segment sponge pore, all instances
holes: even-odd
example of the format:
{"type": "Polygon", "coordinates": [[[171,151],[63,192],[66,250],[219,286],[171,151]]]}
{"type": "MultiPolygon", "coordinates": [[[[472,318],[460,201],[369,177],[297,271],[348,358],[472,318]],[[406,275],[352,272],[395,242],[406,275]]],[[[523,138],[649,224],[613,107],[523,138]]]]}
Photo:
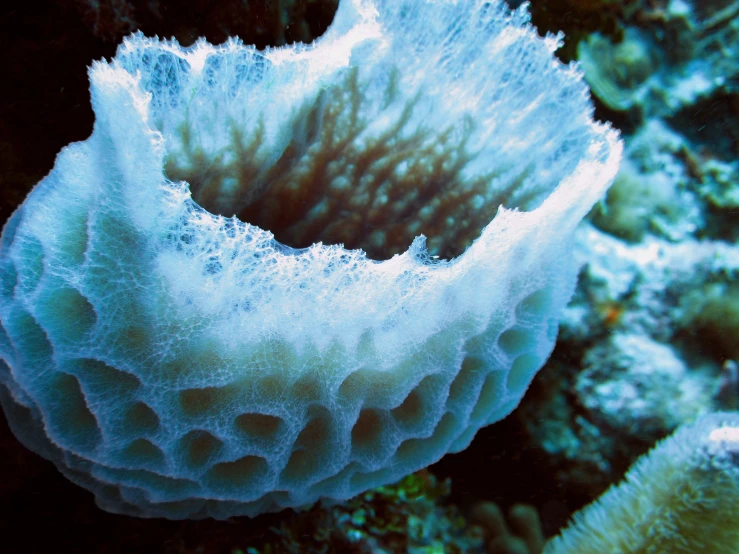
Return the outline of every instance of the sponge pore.
{"type": "Polygon", "coordinates": [[[593,122],[581,73],[554,60],[557,37],[538,38],[522,9],[510,13],[502,1],[342,0],[332,28],[316,43],[261,52],[232,40],[217,48],[202,41],[189,48],[136,35],[123,42],[114,61],[95,63],[89,72],[96,127],[89,140],[70,145],[5,226],[0,247],[0,400],[14,432],[25,445],[53,461],[68,478],[93,491],[102,509],[145,517],[220,518],[305,506],[321,498],[340,500],[398,479],[468,445],[477,430],[510,414],[554,346],[560,311],[571,296],[577,272],[569,250],[574,227],[608,188],[622,151],[615,131],[593,122]]]}

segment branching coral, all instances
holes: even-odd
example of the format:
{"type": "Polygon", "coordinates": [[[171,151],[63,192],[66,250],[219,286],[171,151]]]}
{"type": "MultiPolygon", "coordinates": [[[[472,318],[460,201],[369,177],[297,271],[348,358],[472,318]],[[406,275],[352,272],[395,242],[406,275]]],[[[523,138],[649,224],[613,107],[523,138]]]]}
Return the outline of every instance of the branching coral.
{"type": "Polygon", "coordinates": [[[540,554],[544,546],[544,536],[536,507],[525,504],[516,504],[509,510],[507,522],[497,504],[489,502],[483,502],[476,506],[471,515],[471,519],[482,527],[486,536],[486,554],[540,554]]]}

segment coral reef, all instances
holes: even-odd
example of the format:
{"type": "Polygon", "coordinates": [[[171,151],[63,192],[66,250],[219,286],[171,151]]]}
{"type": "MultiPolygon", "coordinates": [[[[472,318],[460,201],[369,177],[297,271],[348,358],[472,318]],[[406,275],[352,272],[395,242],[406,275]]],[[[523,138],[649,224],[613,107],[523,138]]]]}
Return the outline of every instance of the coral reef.
{"type": "Polygon", "coordinates": [[[626,136],[627,159],[606,203],[606,212],[597,216],[594,221],[602,228],[631,240],[640,240],[646,229],[653,234],[676,241],[686,237],[736,240],[737,234],[732,215],[739,197],[739,165],[736,146],[739,135],[739,115],[736,84],[739,73],[739,3],[729,0],[708,3],[677,0],[667,3],[663,8],[643,9],[623,19],[624,34],[617,42],[595,33],[579,43],[578,58],[594,95],[609,109],[611,120],[625,117],[631,130],[626,136]],[[638,196],[645,203],[638,207],[634,199],[638,196]]]}
{"type": "Polygon", "coordinates": [[[595,496],[648,445],[672,432],[680,423],[719,409],[732,409],[739,398],[739,389],[730,374],[731,347],[729,337],[734,309],[729,290],[739,270],[739,250],[734,244],[718,241],[688,239],[675,243],[649,236],[636,245],[624,242],[586,224],[578,232],[579,259],[584,263],[577,292],[563,316],[559,346],[567,356],[562,360],[556,353],[519,412],[535,443],[543,449],[558,468],[558,479],[575,489],[591,486],[589,494],[595,496]]]}
{"type": "Polygon", "coordinates": [[[695,369],[691,371],[670,347],[643,335],[626,332],[618,332],[612,334],[607,340],[588,351],[583,360],[584,367],[576,377],[575,392],[582,406],[588,410],[591,419],[598,422],[601,429],[608,429],[610,433],[637,438],[653,438],[709,410],[716,395],[715,374],[705,375],[695,369]]]}
{"type": "MultiPolygon", "coordinates": [[[[710,410],[739,408],[739,375],[736,344],[738,264],[736,210],[739,203],[737,69],[737,3],[724,0],[623,0],[532,0],[532,18],[539,31],[565,32],[557,56],[567,61],[578,58],[591,85],[597,117],[620,126],[626,142],[625,159],[606,200],[591,213],[592,226],[582,228],[577,238],[578,260],[583,265],[574,301],[565,312],[557,348],[512,417],[483,429],[467,451],[445,458],[430,469],[453,480],[452,497],[446,496],[446,478],[419,496],[414,493],[434,480],[425,473],[334,506],[224,521],[168,522],[119,517],[97,510],[86,492],[61,479],[50,464],[17,445],[6,428],[2,439],[4,483],[0,493],[7,510],[0,527],[7,551],[163,552],[175,554],[302,551],[308,549],[348,552],[415,548],[420,552],[482,552],[483,537],[465,533],[460,513],[448,503],[466,507],[486,497],[505,507],[524,500],[541,513],[541,528],[521,525],[515,514],[486,503],[480,523],[486,529],[490,552],[539,552],[526,537],[555,534],[570,515],[621,477],[634,458],[685,420],[710,410]],[[45,521],[45,533],[26,534],[28,523],[45,521]]],[[[204,35],[215,45],[236,34],[257,47],[312,40],[323,32],[333,17],[334,1],[172,3],[131,0],[60,2],[13,4],[0,21],[12,55],[1,61],[8,81],[0,107],[0,222],[18,205],[29,188],[46,174],[61,146],[87,137],[93,126],[83,68],[90,60],[114,56],[113,45],[136,27],[149,36],[175,36],[183,46],[204,35]]],[[[191,180],[198,201],[208,204],[208,166],[168,165],[169,178],[191,180]]],[[[233,140],[231,156],[254,156],[254,142],[233,140]]],[[[282,239],[295,247],[310,243],[286,227],[282,239]]],[[[339,120],[333,119],[330,131],[314,138],[313,146],[329,143],[339,120]]],[[[197,161],[198,144],[190,142],[187,156],[197,161]]],[[[208,207],[231,216],[228,205],[208,207]]],[[[375,258],[384,259],[384,246],[374,250],[375,258]]],[[[404,250],[400,240],[392,251],[404,250]]]]}
{"type": "Polygon", "coordinates": [[[665,238],[671,241],[681,241],[699,234],[709,218],[701,198],[702,194],[697,192],[698,186],[692,188],[687,185],[691,182],[691,169],[685,162],[685,139],[659,119],[650,119],[640,126],[637,132],[629,136],[625,157],[613,186],[609,190],[607,197],[593,213],[592,220],[597,227],[627,241],[637,243],[643,241],[647,234],[665,238]]]}
{"type": "Polygon", "coordinates": [[[731,94],[735,93],[735,78],[739,72],[739,66],[736,62],[739,42],[739,4],[733,0],[721,0],[709,3],[689,0],[676,0],[652,11],[640,10],[624,20],[625,30],[618,42],[595,33],[578,44],[578,56],[594,93],[610,108],[616,110],[636,109],[651,116],[667,117],[703,98],[707,98],[718,92],[731,94]]]}
{"type": "Polygon", "coordinates": [[[344,503],[328,508],[316,508],[306,514],[298,514],[281,522],[279,527],[270,529],[271,538],[262,545],[237,549],[232,553],[260,554],[285,553],[303,554],[318,553],[326,554],[348,552],[380,554],[403,552],[410,554],[459,554],[483,551],[482,537],[474,527],[470,526],[457,508],[443,503],[450,491],[449,479],[441,483],[426,470],[406,477],[397,483],[370,491],[344,503]]]}
{"type": "Polygon", "coordinates": [[[558,348],[516,417],[521,417],[534,443],[545,452],[559,481],[594,498],[649,444],[669,434],[682,422],[714,410],[736,408],[739,391],[734,369],[737,353],[733,339],[737,310],[734,291],[739,253],[735,208],[739,177],[736,146],[739,121],[736,105],[737,46],[737,3],[721,0],[708,3],[681,1],[625,4],[616,16],[618,33],[603,28],[580,39],[577,54],[598,105],[596,113],[615,122],[624,130],[625,158],[607,197],[589,216],[594,227],[582,226],[578,239],[579,259],[583,265],[576,293],[564,315],[558,348]]]}

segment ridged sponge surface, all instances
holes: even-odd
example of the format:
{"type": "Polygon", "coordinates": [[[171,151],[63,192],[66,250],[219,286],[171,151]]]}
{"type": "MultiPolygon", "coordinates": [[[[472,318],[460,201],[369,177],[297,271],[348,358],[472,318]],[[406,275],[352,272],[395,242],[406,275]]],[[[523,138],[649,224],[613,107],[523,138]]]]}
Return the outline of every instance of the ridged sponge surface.
{"type": "Polygon", "coordinates": [[[553,59],[558,37],[538,38],[524,11],[509,12],[501,1],[342,0],[332,28],[314,44],[259,51],[233,40],[217,48],[202,41],[189,48],[136,35],[124,41],[112,63],[96,62],[89,71],[96,123],[90,139],[64,148],[52,172],[36,187],[4,228],[0,253],[0,398],[14,432],[28,447],[51,459],[68,478],[92,490],[105,510],[148,517],[219,518],[304,506],[321,498],[342,499],[398,479],[468,445],[477,429],[510,414],[553,347],[560,311],[570,298],[577,272],[570,255],[572,230],[609,186],[618,165],[621,147],[615,132],[592,122],[587,90],[578,71],[553,59]]]}

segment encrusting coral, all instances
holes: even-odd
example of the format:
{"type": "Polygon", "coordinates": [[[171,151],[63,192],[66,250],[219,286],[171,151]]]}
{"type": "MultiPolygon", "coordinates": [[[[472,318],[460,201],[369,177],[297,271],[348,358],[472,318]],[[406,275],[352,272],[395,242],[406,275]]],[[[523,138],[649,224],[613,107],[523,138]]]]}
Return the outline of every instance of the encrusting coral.
{"type": "Polygon", "coordinates": [[[258,51],[233,39],[218,48],[202,41],[189,48],[135,34],[122,44],[113,62],[96,62],[89,72],[96,128],[89,140],[70,145],[5,226],[0,249],[0,399],[14,432],[25,445],[53,461],[68,478],[94,492],[99,505],[109,511],[147,517],[218,518],[305,507],[320,499],[341,500],[398,479],[468,445],[479,428],[511,413],[555,344],[559,315],[574,289],[577,267],[570,248],[575,227],[610,186],[621,156],[618,133],[593,121],[587,89],[577,68],[564,66],[553,57],[559,37],[538,37],[524,9],[510,11],[502,1],[343,0],[329,31],[313,44],[258,51]]]}

